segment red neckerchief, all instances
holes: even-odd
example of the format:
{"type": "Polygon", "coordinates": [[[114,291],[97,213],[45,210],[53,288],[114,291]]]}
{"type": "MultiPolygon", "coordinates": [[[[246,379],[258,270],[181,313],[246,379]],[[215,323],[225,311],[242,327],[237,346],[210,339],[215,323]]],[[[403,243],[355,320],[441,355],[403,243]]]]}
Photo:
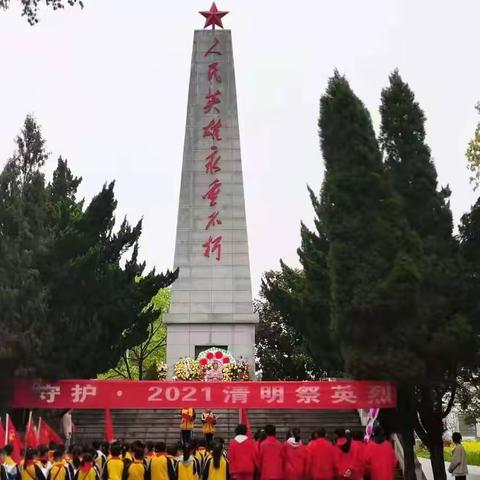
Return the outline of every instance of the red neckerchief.
{"type": "Polygon", "coordinates": [[[83,472],[87,472],[87,473],[92,469],[93,465],[92,463],[88,462],[86,463],[80,467],[80,471],[83,472]]]}

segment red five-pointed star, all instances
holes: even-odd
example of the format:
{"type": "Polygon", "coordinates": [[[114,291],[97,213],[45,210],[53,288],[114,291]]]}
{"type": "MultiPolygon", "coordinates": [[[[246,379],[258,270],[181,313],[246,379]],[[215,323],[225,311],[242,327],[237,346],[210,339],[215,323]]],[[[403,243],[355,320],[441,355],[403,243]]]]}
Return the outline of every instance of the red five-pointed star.
{"type": "Polygon", "coordinates": [[[225,16],[229,12],[225,11],[219,11],[214,1],[209,11],[200,11],[199,13],[206,18],[204,29],[211,26],[214,31],[216,25],[223,29],[223,26],[221,18],[225,16]]]}

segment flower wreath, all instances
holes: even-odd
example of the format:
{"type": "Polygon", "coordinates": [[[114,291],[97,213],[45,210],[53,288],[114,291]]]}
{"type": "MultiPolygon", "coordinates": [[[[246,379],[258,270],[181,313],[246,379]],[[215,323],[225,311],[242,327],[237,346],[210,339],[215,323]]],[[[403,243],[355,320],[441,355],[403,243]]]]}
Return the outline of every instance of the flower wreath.
{"type": "Polygon", "coordinates": [[[235,359],[232,354],[228,351],[220,348],[212,347],[200,353],[197,358],[199,365],[205,369],[213,368],[213,364],[215,363],[222,367],[228,364],[234,364],[236,363],[235,359]]]}

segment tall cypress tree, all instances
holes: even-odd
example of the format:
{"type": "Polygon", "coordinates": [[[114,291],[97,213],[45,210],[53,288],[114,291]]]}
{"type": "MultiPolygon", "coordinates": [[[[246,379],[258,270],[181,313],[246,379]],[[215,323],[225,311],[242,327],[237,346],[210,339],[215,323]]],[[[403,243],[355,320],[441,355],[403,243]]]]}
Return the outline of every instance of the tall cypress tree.
{"type": "MultiPolygon", "coordinates": [[[[458,374],[476,350],[471,328],[464,312],[461,287],[462,274],[458,257],[458,245],[452,233],[452,216],[448,202],[449,189],[437,189],[437,174],[428,146],[425,142],[425,116],[409,87],[396,70],[390,77],[390,84],[382,93],[380,142],[385,154],[385,162],[394,186],[402,201],[402,211],[408,222],[422,242],[423,258],[417,265],[421,280],[418,292],[419,307],[415,320],[419,337],[422,341],[420,353],[425,361],[425,375],[417,380],[415,389],[410,386],[410,397],[414,404],[411,413],[418,411],[421,421],[416,423],[416,430],[430,450],[435,478],[445,478],[442,437],[444,416],[449,412],[454,400],[458,374]],[[445,408],[444,401],[446,394],[450,400],[445,408]]],[[[413,436],[409,436],[407,456],[411,456],[413,436]]],[[[408,419],[403,417],[402,424],[409,425],[408,419]]]]}
{"type": "Polygon", "coordinates": [[[326,169],[319,211],[329,243],[328,263],[330,275],[331,307],[332,322],[341,347],[347,372],[358,378],[378,378],[404,380],[416,377],[425,369],[422,359],[407,347],[410,342],[415,341],[414,326],[411,321],[417,310],[417,288],[420,280],[417,264],[421,251],[418,239],[410,230],[401,210],[401,203],[393,191],[384,167],[369,114],[362,102],[356,97],[345,78],[336,73],[330,80],[326,93],[321,97],[319,122],[321,143],[326,169]]]}

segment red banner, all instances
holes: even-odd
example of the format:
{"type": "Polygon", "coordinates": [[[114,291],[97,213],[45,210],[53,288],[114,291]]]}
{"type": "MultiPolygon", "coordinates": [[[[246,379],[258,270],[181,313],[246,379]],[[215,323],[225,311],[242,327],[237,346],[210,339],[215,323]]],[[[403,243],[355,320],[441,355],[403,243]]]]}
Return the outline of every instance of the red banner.
{"type": "Polygon", "coordinates": [[[396,407],[396,389],[393,384],[386,382],[356,381],[284,382],[188,382],[148,381],[64,380],[57,382],[17,382],[15,389],[13,407],[30,409],[34,408],[115,409],[153,409],[190,407],[199,408],[263,408],[278,409],[285,408],[308,409],[367,409],[372,407],[391,408],[396,407]]]}

